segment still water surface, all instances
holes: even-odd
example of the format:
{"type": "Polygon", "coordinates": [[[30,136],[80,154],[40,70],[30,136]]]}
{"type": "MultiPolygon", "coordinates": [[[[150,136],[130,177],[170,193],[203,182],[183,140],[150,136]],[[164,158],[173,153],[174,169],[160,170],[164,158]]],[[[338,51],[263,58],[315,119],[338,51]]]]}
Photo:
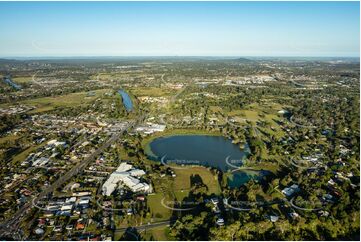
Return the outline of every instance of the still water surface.
{"type": "MultiPolygon", "coordinates": [[[[176,135],[172,136],[162,137],[155,139],[149,143],[150,157],[158,161],[162,160],[166,163],[173,163],[187,165],[199,165],[216,168],[224,172],[230,171],[236,169],[233,167],[240,167],[243,161],[250,152],[248,145],[246,144],[243,149],[240,149],[239,145],[233,144],[231,140],[221,136],[199,135],[176,135]],[[228,164],[226,161],[228,156],[228,164]]],[[[256,179],[261,177],[265,174],[258,172],[249,172],[237,171],[231,173],[227,178],[228,185],[231,187],[238,187],[252,179],[256,179]]]]}

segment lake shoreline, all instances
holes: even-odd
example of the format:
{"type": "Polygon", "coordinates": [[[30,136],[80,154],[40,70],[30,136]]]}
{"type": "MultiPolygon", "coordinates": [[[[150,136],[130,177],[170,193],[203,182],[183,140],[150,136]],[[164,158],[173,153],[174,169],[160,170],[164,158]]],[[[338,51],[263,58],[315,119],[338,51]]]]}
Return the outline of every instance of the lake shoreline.
{"type": "Polygon", "coordinates": [[[224,137],[220,132],[210,131],[205,130],[187,129],[170,129],[172,130],[167,130],[163,132],[159,132],[149,136],[142,140],[142,147],[144,147],[144,151],[146,155],[151,155],[152,157],[159,158],[152,151],[150,147],[150,143],[156,139],[160,138],[164,138],[174,136],[187,135],[191,136],[192,135],[199,135],[216,136],[220,136],[224,137]]]}
{"type": "MultiPolygon", "coordinates": [[[[235,188],[240,186],[252,179],[260,179],[264,176],[271,172],[264,168],[258,167],[241,167],[244,165],[240,163],[239,168],[232,168],[232,166],[225,169],[223,168],[228,165],[222,163],[223,167],[218,167],[210,162],[207,164],[202,162],[195,164],[191,163],[179,164],[175,162],[171,162],[169,165],[170,167],[186,169],[186,167],[192,168],[193,167],[203,167],[209,169],[216,169],[220,171],[224,172],[227,184],[231,188],[235,188]]],[[[239,152],[245,152],[242,158],[242,163],[249,155],[250,150],[247,144],[244,149],[240,148],[238,144],[234,144],[229,138],[225,137],[222,133],[218,132],[212,132],[205,130],[183,129],[174,129],[176,130],[171,130],[146,137],[142,142],[144,149],[145,154],[148,160],[152,162],[161,162],[162,154],[161,157],[154,152],[151,147],[151,143],[158,139],[162,139],[173,138],[179,136],[199,136],[210,137],[214,136],[222,138],[229,141],[234,145],[238,146],[239,152]]],[[[223,151],[220,145],[216,147],[223,151]]],[[[187,158],[181,160],[193,161],[191,159],[185,159],[187,158]]],[[[217,159],[221,162],[223,159],[217,159]]]]}

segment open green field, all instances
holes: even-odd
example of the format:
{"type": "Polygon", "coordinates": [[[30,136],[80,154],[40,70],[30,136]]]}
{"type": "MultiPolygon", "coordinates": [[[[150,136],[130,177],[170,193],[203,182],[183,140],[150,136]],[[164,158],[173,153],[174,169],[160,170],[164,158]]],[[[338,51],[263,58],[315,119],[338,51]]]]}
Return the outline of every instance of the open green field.
{"type": "Polygon", "coordinates": [[[114,234],[114,238],[112,238],[116,241],[119,241],[122,236],[124,233],[122,232],[115,232],[114,234]]]}
{"type": "MultiPolygon", "coordinates": [[[[201,178],[203,183],[207,186],[209,195],[214,194],[220,194],[221,190],[217,179],[208,168],[204,167],[189,167],[189,169],[175,169],[176,176],[172,182],[171,180],[167,186],[163,186],[164,188],[163,193],[160,188],[158,193],[151,194],[147,197],[148,201],[148,205],[155,221],[160,221],[165,219],[169,219],[173,211],[169,209],[162,205],[162,198],[165,202],[174,200],[181,201],[186,197],[187,197],[191,188],[191,175],[199,175],[201,178]]],[[[166,203],[166,204],[171,207],[173,206],[166,203]]],[[[163,182],[166,183],[165,179],[163,182]]]]}
{"type": "Polygon", "coordinates": [[[161,202],[164,197],[164,194],[162,193],[155,193],[157,194],[152,194],[148,195],[147,200],[148,205],[150,209],[151,214],[153,215],[153,219],[156,221],[160,221],[165,220],[170,218],[172,214],[172,210],[169,209],[161,205],[161,202]]]}
{"type": "MultiPolygon", "coordinates": [[[[165,225],[163,226],[155,227],[153,228],[149,228],[145,230],[139,230],[137,231],[142,240],[153,241],[165,241],[172,240],[169,236],[167,232],[170,229],[165,225]]],[[[117,241],[121,239],[123,237],[124,233],[125,232],[120,232],[116,231],[114,234],[114,240],[117,241]]],[[[136,240],[135,236],[129,235],[126,238],[130,240],[136,240]]]]}
{"type": "Polygon", "coordinates": [[[253,103],[241,109],[228,112],[228,115],[234,116],[238,116],[248,120],[252,122],[260,121],[261,120],[266,120],[260,116],[263,115],[273,115],[277,116],[277,112],[283,108],[280,104],[274,103],[261,104],[261,105],[257,103],[253,103]]]}
{"type": "Polygon", "coordinates": [[[24,150],[23,151],[12,158],[12,162],[14,162],[15,163],[24,161],[28,156],[29,154],[34,152],[44,144],[39,144],[41,145],[32,145],[28,148],[24,150]]]}
{"type": "Polygon", "coordinates": [[[264,137],[267,141],[271,135],[277,137],[275,138],[280,138],[284,136],[284,133],[281,128],[276,122],[276,121],[284,119],[277,112],[281,110],[287,108],[280,104],[276,103],[271,100],[263,100],[264,102],[260,104],[256,103],[251,104],[242,109],[229,112],[228,111],[228,115],[233,116],[236,121],[241,122],[245,122],[247,121],[252,123],[262,134],[262,140],[264,137]],[[265,125],[261,126],[256,124],[258,122],[265,122],[265,125]]]}
{"type": "Polygon", "coordinates": [[[167,96],[174,95],[174,90],[166,88],[150,87],[139,87],[135,88],[132,88],[130,89],[133,94],[137,96],[147,96],[154,97],[167,96]]]}
{"type": "Polygon", "coordinates": [[[191,186],[191,176],[198,175],[201,177],[202,181],[208,188],[208,194],[219,194],[220,192],[220,187],[216,176],[214,176],[210,170],[208,168],[198,166],[200,167],[189,167],[189,169],[175,169],[176,176],[174,180],[174,192],[181,192],[186,193],[185,192],[190,190],[191,186]]]}
{"type": "Polygon", "coordinates": [[[249,110],[241,109],[243,110],[236,110],[229,112],[228,111],[228,115],[234,117],[238,117],[244,119],[253,123],[258,122],[256,121],[260,120],[259,113],[259,111],[249,110]]]}
{"type": "MultiPolygon", "coordinates": [[[[94,96],[87,96],[88,92],[81,92],[58,96],[52,97],[34,98],[36,99],[26,100],[18,103],[36,107],[35,109],[30,111],[29,113],[38,113],[53,110],[59,107],[71,107],[83,105],[95,100],[96,99],[103,96],[105,93],[110,91],[110,89],[103,89],[99,90],[96,90],[94,96]]],[[[9,104],[5,104],[4,106],[9,106],[9,104]]]]}
{"type": "Polygon", "coordinates": [[[157,227],[149,229],[148,229],[142,233],[142,237],[147,240],[158,241],[165,241],[170,239],[168,235],[167,234],[168,227],[166,226],[160,226],[162,227],[157,227]]]}
{"type": "Polygon", "coordinates": [[[14,141],[18,139],[19,137],[20,136],[12,135],[7,135],[9,136],[1,137],[0,138],[0,144],[2,144],[8,141],[14,141]]]}
{"type": "Polygon", "coordinates": [[[23,77],[13,77],[12,80],[14,82],[17,84],[27,83],[32,81],[32,77],[30,76],[25,76],[23,77]]]}

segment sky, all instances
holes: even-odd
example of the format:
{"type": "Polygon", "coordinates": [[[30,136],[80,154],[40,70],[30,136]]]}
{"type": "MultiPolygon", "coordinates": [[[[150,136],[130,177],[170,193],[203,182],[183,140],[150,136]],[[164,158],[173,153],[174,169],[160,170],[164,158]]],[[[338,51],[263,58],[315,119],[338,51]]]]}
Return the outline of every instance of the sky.
{"type": "Polygon", "coordinates": [[[358,57],[360,50],[360,2],[0,2],[0,37],[0,57],[87,56],[333,56],[358,57]]]}

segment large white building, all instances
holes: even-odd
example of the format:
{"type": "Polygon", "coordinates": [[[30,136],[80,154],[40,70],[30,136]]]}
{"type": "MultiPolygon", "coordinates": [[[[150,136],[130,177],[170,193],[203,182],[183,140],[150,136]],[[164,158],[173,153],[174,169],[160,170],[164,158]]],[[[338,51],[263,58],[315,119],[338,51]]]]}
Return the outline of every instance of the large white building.
{"type": "Polygon", "coordinates": [[[134,169],[132,170],[131,170],[128,172],[132,175],[131,176],[139,177],[146,174],[145,173],[143,170],[138,169],[134,169]]]}
{"type": "Polygon", "coordinates": [[[134,192],[147,192],[145,193],[151,192],[151,187],[147,183],[143,183],[138,179],[135,177],[139,177],[145,174],[146,173],[142,170],[138,169],[133,169],[132,165],[123,162],[119,166],[115,172],[113,172],[105,182],[102,187],[102,189],[103,195],[110,196],[117,187],[118,185],[121,186],[125,186],[127,187],[134,192]]]}
{"type": "Polygon", "coordinates": [[[148,124],[144,126],[140,126],[136,127],[135,131],[144,133],[145,134],[151,134],[155,132],[163,132],[165,130],[166,126],[167,125],[156,124],[150,123],[146,123],[148,124]]]}

